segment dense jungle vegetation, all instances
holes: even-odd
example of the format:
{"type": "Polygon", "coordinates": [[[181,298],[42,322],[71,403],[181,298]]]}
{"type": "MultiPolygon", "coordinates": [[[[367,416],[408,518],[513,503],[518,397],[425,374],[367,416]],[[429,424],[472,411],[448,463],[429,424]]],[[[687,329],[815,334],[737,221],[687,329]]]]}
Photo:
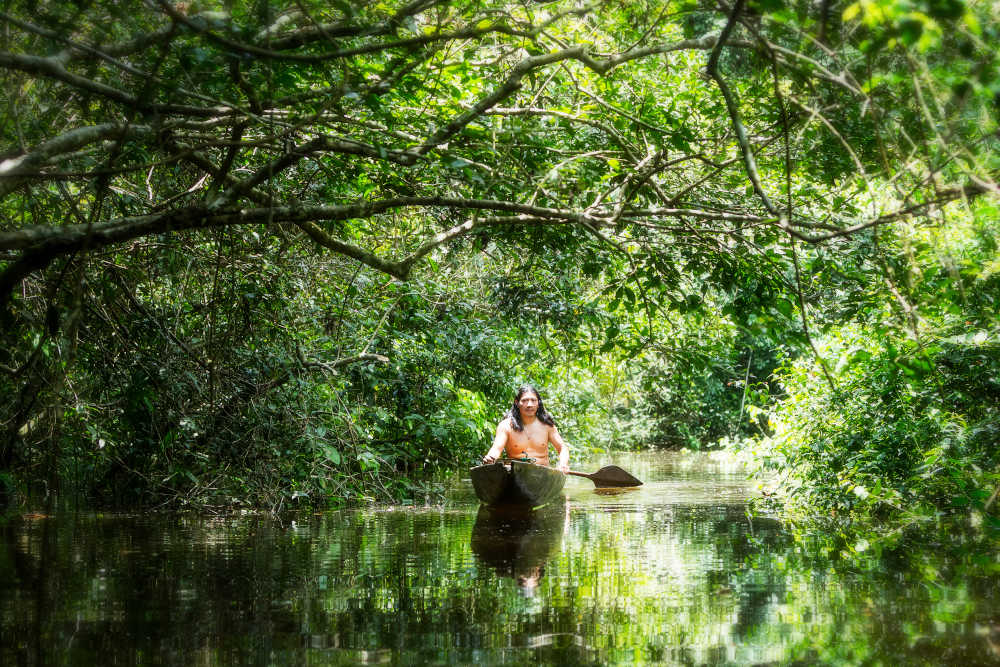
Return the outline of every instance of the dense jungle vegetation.
{"type": "Polygon", "coordinates": [[[644,447],[736,447],[781,481],[774,489],[792,515],[913,522],[953,515],[978,531],[996,530],[1000,423],[1000,262],[998,5],[980,0],[625,0],[119,1],[3,2],[0,187],[0,482],[9,501],[54,496],[95,505],[284,507],[424,496],[430,472],[468,466],[482,454],[518,383],[537,384],[575,453],[644,447]]]}

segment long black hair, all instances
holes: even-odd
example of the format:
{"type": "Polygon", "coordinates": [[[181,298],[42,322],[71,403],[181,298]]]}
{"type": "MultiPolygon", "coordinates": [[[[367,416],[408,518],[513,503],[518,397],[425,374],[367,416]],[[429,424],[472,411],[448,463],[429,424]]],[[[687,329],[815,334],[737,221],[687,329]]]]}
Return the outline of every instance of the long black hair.
{"type": "Polygon", "coordinates": [[[543,423],[549,426],[555,426],[555,422],[551,415],[545,409],[540,395],[537,389],[528,383],[519,387],[511,409],[508,414],[515,431],[523,431],[523,425],[519,408],[519,401],[525,393],[532,392],[538,399],[538,408],[536,414],[536,418],[543,423]]]}

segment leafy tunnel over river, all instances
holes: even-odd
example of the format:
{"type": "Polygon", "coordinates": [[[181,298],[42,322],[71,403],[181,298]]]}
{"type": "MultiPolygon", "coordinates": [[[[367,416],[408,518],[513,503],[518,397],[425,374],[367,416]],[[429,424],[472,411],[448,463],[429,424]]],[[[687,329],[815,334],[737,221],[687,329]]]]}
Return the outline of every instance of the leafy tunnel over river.
{"type": "Polygon", "coordinates": [[[34,664],[163,661],[186,663],[522,662],[728,664],[988,664],[997,660],[996,574],[1000,573],[1000,19],[1000,2],[961,0],[8,0],[0,4],[0,403],[1,661],[34,664]],[[609,497],[571,479],[566,504],[520,519],[478,510],[461,473],[484,454],[519,385],[533,383],[569,445],[572,463],[634,465],[644,488],[609,497]]]}

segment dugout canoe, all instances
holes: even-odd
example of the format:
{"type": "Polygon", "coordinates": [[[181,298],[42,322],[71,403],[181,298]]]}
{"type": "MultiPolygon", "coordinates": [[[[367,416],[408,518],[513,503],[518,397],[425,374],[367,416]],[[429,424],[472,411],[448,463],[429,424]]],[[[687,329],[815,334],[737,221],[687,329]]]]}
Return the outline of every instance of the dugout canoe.
{"type": "Polygon", "coordinates": [[[518,505],[530,507],[537,507],[548,503],[560,496],[567,476],[556,469],[519,461],[506,461],[470,468],[470,475],[476,494],[480,501],[488,505],[518,505]]]}

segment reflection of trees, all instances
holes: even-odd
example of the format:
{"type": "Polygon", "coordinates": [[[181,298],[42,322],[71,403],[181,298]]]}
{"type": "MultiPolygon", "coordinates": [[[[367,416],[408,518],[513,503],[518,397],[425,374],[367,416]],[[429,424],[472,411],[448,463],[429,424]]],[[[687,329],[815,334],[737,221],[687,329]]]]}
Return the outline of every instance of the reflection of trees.
{"type": "MultiPolygon", "coordinates": [[[[754,575],[742,567],[747,548],[747,523],[742,506],[648,507],[642,511],[616,512],[614,504],[590,511],[571,522],[570,554],[575,571],[594,571],[594,581],[574,591],[588,621],[583,635],[605,637],[604,655],[609,661],[624,660],[635,647],[642,647],[642,660],[695,663],[734,660],[733,650],[754,623],[766,617],[765,609],[772,604],[770,597],[781,581],[771,581],[772,587],[764,594],[767,578],[762,578],[759,596],[755,586],[743,587],[743,578],[754,575]],[[597,549],[585,546],[596,542],[597,549]]],[[[777,536],[774,526],[756,526],[758,538],[772,544],[777,536]]]]}
{"type": "Polygon", "coordinates": [[[988,643],[990,619],[995,617],[996,580],[976,569],[984,557],[995,558],[995,546],[980,543],[957,532],[946,535],[922,535],[916,539],[902,540],[894,546],[873,546],[870,550],[837,534],[812,534],[774,550],[760,549],[749,557],[748,564],[757,571],[769,571],[784,577],[784,594],[778,598],[767,622],[758,628],[759,639],[785,644],[784,659],[823,664],[922,664],[967,665],[996,664],[1000,657],[988,643]]]}
{"type": "MultiPolygon", "coordinates": [[[[38,595],[32,600],[5,597],[3,607],[3,635],[30,639],[36,659],[28,664],[104,664],[142,653],[161,657],[165,662],[190,663],[205,651],[225,652],[241,661],[266,663],[278,628],[273,602],[288,598],[279,563],[308,562],[308,543],[281,546],[283,531],[272,523],[258,519],[218,522],[169,518],[64,518],[6,527],[4,538],[14,555],[13,580],[37,584],[38,595]]],[[[15,648],[7,643],[0,652],[0,664],[14,664],[7,653],[15,648]]]]}
{"type": "Polygon", "coordinates": [[[490,538],[472,509],[330,513],[281,524],[255,517],[213,521],[172,517],[94,518],[21,522],[0,528],[2,664],[76,664],[128,662],[141,653],[174,663],[302,663],[307,658],[336,663],[383,659],[410,662],[674,663],[841,662],[879,661],[900,664],[926,659],[947,664],[981,664],[995,658],[988,645],[995,588],[982,579],[963,580],[961,571],[946,567],[957,555],[935,546],[910,545],[879,558],[833,561],[844,545],[833,542],[798,547],[776,523],[754,518],[752,534],[741,506],[624,506],[616,499],[592,506],[573,506],[564,529],[558,514],[526,531],[518,538],[516,522],[501,523],[512,551],[490,538]],[[524,596],[510,574],[545,565],[534,596],[524,596]]]}

